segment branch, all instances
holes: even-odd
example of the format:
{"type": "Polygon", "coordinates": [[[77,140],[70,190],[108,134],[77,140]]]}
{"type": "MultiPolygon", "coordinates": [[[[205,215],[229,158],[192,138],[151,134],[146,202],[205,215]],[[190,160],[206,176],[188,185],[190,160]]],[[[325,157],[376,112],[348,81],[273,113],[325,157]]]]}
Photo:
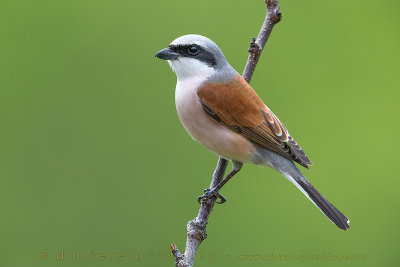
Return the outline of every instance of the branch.
{"type": "MultiPolygon", "coordinates": [[[[208,223],[208,218],[212,210],[216,200],[216,197],[208,199],[203,199],[202,203],[197,216],[194,220],[189,221],[187,225],[187,238],[185,252],[183,256],[175,244],[171,244],[171,251],[175,258],[175,267],[191,267],[193,266],[198,247],[203,240],[207,238],[206,227],[208,223]]],[[[250,44],[249,50],[249,56],[243,73],[243,77],[249,84],[260,56],[273,28],[281,19],[281,13],[279,7],[279,0],[265,0],[267,7],[267,12],[265,20],[258,35],[257,39],[253,38],[250,44]]],[[[210,189],[214,188],[223,178],[227,167],[228,161],[222,158],[219,158],[210,186],[210,189]]]]}
{"type": "Polygon", "coordinates": [[[244,70],[243,77],[249,84],[250,82],[256,66],[259,60],[259,58],[275,24],[276,24],[280,21],[282,16],[280,11],[279,4],[279,0],[265,0],[267,7],[267,14],[264,22],[261,28],[257,39],[253,38],[250,44],[249,51],[249,56],[244,70]]]}
{"type": "MultiPolygon", "coordinates": [[[[184,255],[181,254],[175,244],[171,244],[171,251],[175,258],[176,262],[176,267],[193,266],[194,259],[196,255],[197,250],[201,242],[207,237],[206,228],[208,222],[208,218],[216,201],[215,197],[208,199],[203,199],[202,203],[197,216],[194,220],[188,222],[187,227],[187,237],[185,253],[184,255]]],[[[210,186],[210,188],[214,188],[223,179],[228,163],[227,159],[219,158],[210,186]]]]}

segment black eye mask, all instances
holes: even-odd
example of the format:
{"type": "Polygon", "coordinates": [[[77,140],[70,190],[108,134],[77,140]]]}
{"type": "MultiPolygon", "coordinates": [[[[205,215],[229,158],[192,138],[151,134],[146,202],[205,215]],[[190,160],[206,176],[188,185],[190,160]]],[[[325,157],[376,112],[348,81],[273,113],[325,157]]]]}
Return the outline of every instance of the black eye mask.
{"type": "Polygon", "coordinates": [[[205,63],[211,67],[215,67],[217,63],[215,58],[212,53],[211,53],[207,51],[202,47],[196,44],[191,44],[189,45],[170,45],[169,48],[172,51],[178,53],[183,57],[193,58],[205,63]],[[195,48],[198,50],[194,51],[194,49],[195,48]]]}

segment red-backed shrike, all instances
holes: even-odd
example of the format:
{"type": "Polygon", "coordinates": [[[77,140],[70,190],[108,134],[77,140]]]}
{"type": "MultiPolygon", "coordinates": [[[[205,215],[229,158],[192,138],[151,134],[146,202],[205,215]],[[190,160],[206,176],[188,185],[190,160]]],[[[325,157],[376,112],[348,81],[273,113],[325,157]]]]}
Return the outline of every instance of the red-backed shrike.
{"type": "Polygon", "coordinates": [[[262,101],[251,87],[233,67],[228,63],[219,47],[212,41],[205,37],[197,35],[185,35],[175,40],[166,48],[157,53],[156,57],[167,60],[177,77],[175,96],[176,107],[179,118],[187,132],[198,142],[219,156],[232,161],[233,169],[221,183],[212,189],[207,191],[200,199],[214,196],[221,198],[221,203],[226,200],[217,191],[242,168],[242,163],[250,163],[268,166],[278,171],[295,185],[334,223],[341,229],[345,230],[349,228],[349,220],[319,193],[303,175],[293,162],[296,162],[308,169],[311,162],[301,148],[292,137],[284,125],[262,101]]]}

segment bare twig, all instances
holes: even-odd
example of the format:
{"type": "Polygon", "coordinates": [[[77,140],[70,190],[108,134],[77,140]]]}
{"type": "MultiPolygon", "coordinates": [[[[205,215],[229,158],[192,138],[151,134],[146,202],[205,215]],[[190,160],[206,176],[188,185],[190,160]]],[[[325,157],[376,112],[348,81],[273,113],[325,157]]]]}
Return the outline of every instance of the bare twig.
{"type": "Polygon", "coordinates": [[[257,39],[253,38],[250,44],[249,52],[249,56],[244,70],[243,77],[249,84],[250,82],[256,66],[258,62],[259,58],[275,24],[281,20],[281,14],[279,6],[279,0],[265,0],[267,7],[267,14],[264,22],[257,38],[257,39]]]}
{"type": "MultiPolygon", "coordinates": [[[[196,255],[197,250],[201,242],[207,237],[206,228],[208,222],[208,218],[216,201],[216,197],[208,199],[203,199],[202,203],[197,216],[194,220],[188,222],[187,227],[187,239],[185,253],[183,257],[177,248],[175,244],[171,245],[172,254],[173,254],[176,260],[176,266],[179,267],[188,266],[192,266],[196,255]]],[[[228,163],[227,159],[219,158],[216,168],[214,172],[210,187],[211,188],[215,187],[222,179],[225,173],[228,163]]]]}
{"type": "MultiPolygon", "coordinates": [[[[187,227],[187,238],[185,251],[184,255],[182,255],[175,244],[171,244],[171,251],[175,258],[175,266],[180,267],[193,266],[194,260],[200,243],[207,237],[206,228],[208,222],[208,218],[212,210],[216,200],[216,197],[208,199],[204,198],[197,216],[194,220],[188,222],[187,227]]],[[[249,56],[244,70],[243,77],[248,83],[250,81],[260,56],[274,26],[277,23],[281,20],[281,13],[279,7],[279,0],[265,0],[267,7],[267,12],[265,20],[259,33],[257,39],[253,38],[250,44],[249,51],[249,56]]],[[[228,161],[220,157],[218,163],[214,172],[210,187],[210,189],[214,188],[223,178],[227,167],[228,161]]]]}

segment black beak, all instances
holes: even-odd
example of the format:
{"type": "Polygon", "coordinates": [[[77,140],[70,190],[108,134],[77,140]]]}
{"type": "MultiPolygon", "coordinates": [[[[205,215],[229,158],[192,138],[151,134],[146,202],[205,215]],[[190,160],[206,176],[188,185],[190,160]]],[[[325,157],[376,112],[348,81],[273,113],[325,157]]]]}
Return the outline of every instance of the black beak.
{"type": "Polygon", "coordinates": [[[164,60],[176,60],[181,55],[172,51],[168,48],[166,48],[161,50],[154,56],[164,60]]]}

